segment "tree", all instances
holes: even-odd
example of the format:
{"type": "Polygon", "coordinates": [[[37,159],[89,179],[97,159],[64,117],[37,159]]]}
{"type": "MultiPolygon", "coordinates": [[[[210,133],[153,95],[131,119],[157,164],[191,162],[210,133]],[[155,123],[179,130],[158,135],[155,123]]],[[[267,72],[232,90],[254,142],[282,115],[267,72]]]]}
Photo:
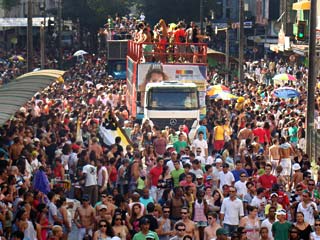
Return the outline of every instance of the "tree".
{"type": "Polygon", "coordinates": [[[9,11],[7,10],[11,10],[11,8],[18,5],[19,4],[19,0],[1,0],[0,3],[0,4],[3,9],[9,11]]]}

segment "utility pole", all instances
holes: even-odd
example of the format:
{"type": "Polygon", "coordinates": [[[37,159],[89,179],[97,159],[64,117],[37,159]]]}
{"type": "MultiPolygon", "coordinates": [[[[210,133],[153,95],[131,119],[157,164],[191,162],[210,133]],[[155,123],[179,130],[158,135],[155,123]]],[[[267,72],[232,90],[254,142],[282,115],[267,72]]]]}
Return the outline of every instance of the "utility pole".
{"type": "Polygon", "coordinates": [[[62,69],[62,46],[61,42],[62,38],[61,34],[62,30],[61,28],[62,22],[62,0],[58,0],[58,65],[59,69],[62,69]]]}
{"type": "Polygon", "coordinates": [[[313,155],[314,150],[312,146],[312,137],[314,129],[315,129],[314,124],[315,99],[315,86],[317,74],[316,61],[315,63],[316,57],[316,31],[317,11],[316,13],[317,5],[317,0],[311,0],[311,5],[309,19],[310,19],[309,24],[309,62],[308,71],[309,69],[307,88],[307,132],[306,130],[307,138],[307,142],[306,146],[308,155],[311,160],[315,161],[317,159],[311,159],[313,155]]]}
{"type": "Polygon", "coordinates": [[[40,57],[41,69],[44,69],[45,67],[45,23],[43,23],[42,25],[41,23],[40,30],[40,57]]]}
{"type": "Polygon", "coordinates": [[[244,46],[244,0],[239,0],[239,38],[239,73],[238,78],[239,76],[239,81],[243,81],[244,79],[243,64],[244,46]]]}
{"type": "Polygon", "coordinates": [[[40,9],[42,13],[43,21],[43,22],[40,27],[40,61],[41,69],[44,69],[45,67],[45,42],[46,36],[45,38],[46,24],[46,4],[45,0],[40,4],[40,9]]]}
{"type": "Polygon", "coordinates": [[[229,83],[229,73],[228,75],[229,67],[229,54],[230,56],[229,49],[229,27],[227,27],[225,31],[226,31],[226,38],[225,45],[226,43],[225,53],[226,51],[225,56],[225,62],[226,60],[225,64],[226,66],[225,83],[227,87],[229,83]]]}
{"type": "Polygon", "coordinates": [[[200,32],[202,36],[203,33],[203,0],[200,0],[200,32]]]}
{"type": "Polygon", "coordinates": [[[33,25],[32,20],[33,16],[32,7],[33,7],[32,0],[28,0],[28,5],[27,24],[27,71],[30,72],[33,70],[33,25]]]}

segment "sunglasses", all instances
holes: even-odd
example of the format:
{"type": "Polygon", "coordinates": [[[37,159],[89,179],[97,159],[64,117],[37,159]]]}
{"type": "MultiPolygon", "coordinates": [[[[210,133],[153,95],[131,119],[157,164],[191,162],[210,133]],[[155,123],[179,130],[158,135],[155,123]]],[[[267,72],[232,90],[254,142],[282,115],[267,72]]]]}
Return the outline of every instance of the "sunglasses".
{"type": "Polygon", "coordinates": [[[246,175],[241,175],[243,176],[239,176],[242,177],[246,177],[246,175]]]}
{"type": "Polygon", "coordinates": [[[320,226],[320,224],[316,224],[313,226],[320,226]]]}
{"type": "Polygon", "coordinates": [[[228,192],[233,193],[237,191],[231,190],[228,192]]]}
{"type": "Polygon", "coordinates": [[[315,186],[315,184],[307,184],[310,186],[315,186]]]}
{"type": "Polygon", "coordinates": [[[165,213],[170,213],[170,211],[162,211],[165,213]]]}
{"type": "Polygon", "coordinates": [[[121,218],[117,218],[115,219],[116,221],[123,220],[121,218]]]}
{"type": "Polygon", "coordinates": [[[102,198],[108,197],[105,195],[101,195],[102,198]]]}
{"type": "Polygon", "coordinates": [[[292,231],[289,233],[294,233],[298,234],[298,232],[296,231],[292,231]]]}
{"type": "Polygon", "coordinates": [[[106,229],[107,225],[99,225],[100,228],[105,227],[106,229]]]}
{"type": "Polygon", "coordinates": [[[184,229],[177,229],[177,231],[185,231],[185,227],[184,229]]]}
{"type": "Polygon", "coordinates": [[[181,214],[187,214],[187,212],[181,212],[181,214]]]}

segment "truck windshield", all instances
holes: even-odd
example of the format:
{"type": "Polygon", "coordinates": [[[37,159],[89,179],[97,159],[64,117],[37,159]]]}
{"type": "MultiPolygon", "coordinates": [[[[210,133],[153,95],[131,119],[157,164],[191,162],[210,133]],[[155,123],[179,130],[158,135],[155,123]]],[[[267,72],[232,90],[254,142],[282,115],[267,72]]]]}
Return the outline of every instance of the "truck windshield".
{"type": "Polygon", "coordinates": [[[199,103],[198,96],[196,88],[171,88],[173,89],[165,88],[151,88],[148,93],[147,104],[147,108],[153,110],[192,110],[199,109],[199,103]]]}

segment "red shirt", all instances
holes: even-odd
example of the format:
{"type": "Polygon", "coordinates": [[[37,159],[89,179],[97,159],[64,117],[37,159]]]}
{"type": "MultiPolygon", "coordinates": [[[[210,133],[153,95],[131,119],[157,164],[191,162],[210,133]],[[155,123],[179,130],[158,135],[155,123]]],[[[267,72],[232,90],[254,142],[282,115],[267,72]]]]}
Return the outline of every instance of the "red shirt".
{"type": "Polygon", "coordinates": [[[258,181],[262,186],[262,187],[267,189],[271,189],[273,184],[277,183],[277,178],[275,176],[271,175],[269,175],[263,174],[263,175],[259,177],[258,181]]]}
{"type": "Polygon", "coordinates": [[[257,136],[258,137],[258,141],[261,145],[262,144],[265,142],[266,133],[264,129],[260,127],[256,128],[253,131],[254,136],[257,136]]]}
{"type": "Polygon", "coordinates": [[[157,186],[158,184],[158,182],[159,178],[163,171],[163,168],[161,167],[156,166],[152,168],[149,173],[151,178],[151,182],[152,186],[157,186]]]}

